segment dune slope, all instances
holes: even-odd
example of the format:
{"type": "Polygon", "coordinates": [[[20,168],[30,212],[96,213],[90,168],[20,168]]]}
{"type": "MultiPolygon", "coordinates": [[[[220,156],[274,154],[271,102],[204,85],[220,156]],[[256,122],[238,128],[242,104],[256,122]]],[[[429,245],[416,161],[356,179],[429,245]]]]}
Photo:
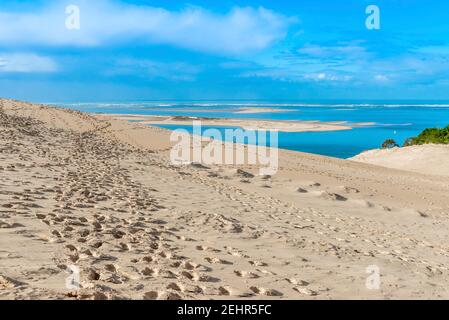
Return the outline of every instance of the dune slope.
{"type": "Polygon", "coordinates": [[[449,145],[442,145],[428,144],[399,148],[370,150],[362,153],[350,159],[355,161],[377,165],[385,167],[398,169],[427,174],[449,176],[449,153],[449,145]]]}
{"type": "Polygon", "coordinates": [[[281,150],[279,173],[271,177],[257,176],[257,166],[216,166],[173,166],[169,160],[169,131],[99,116],[9,100],[0,100],[0,299],[121,299],[324,299],[347,298],[449,298],[448,271],[449,185],[445,176],[425,175],[366,164],[281,150]],[[380,271],[380,285],[377,289],[367,284],[373,265],[380,271]],[[79,288],[67,285],[68,271],[80,269],[79,288]]]}

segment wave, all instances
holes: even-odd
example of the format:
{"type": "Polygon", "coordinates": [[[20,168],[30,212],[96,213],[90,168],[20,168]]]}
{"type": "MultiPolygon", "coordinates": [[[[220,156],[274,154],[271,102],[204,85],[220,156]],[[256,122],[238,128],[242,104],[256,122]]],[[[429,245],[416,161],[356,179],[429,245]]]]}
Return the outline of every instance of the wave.
{"type": "Polygon", "coordinates": [[[376,126],[381,127],[389,127],[406,126],[412,126],[415,124],[411,123],[376,123],[376,126]]]}
{"type": "Polygon", "coordinates": [[[426,107],[433,108],[437,107],[444,108],[449,108],[449,104],[444,104],[440,103],[430,104],[371,104],[367,103],[363,104],[330,104],[318,103],[314,104],[308,103],[196,103],[194,102],[190,103],[186,102],[180,103],[145,102],[132,102],[116,103],[100,102],[102,103],[94,102],[84,102],[82,103],[48,103],[46,104],[70,107],[96,107],[100,108],[121,107],[153,108],[158,108],[163,107],[168,108],[175,107],[175,108],[190,107],[256,107],[316,107],[339,108],[340,111],[348,111],[357,108],[391,108],[414,107],[426,107]]]}

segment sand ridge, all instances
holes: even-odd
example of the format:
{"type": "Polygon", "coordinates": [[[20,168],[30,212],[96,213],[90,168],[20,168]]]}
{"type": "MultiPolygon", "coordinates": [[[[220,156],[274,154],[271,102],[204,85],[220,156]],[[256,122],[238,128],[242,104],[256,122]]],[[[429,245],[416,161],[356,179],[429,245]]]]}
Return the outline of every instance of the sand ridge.
{"type": "Polygon", "coordinates": [[[257,176],[257,166],[172,166],[168,156],[171,145],[168,131],[102,116],[9,100],[0,100],[0,299],[221,299],[226,298],[245,299],[448,298],[448,219],[449,207],[447,178],[391,169],[361,163],[281,150],[279,174],[273,176],[257,176]],[[382,281],[379,291],[366,288],[367,266],[378,265],[382,281]],[[80,269],[80,289],[66,289],[67,268],[73,264],[80,269]]]}
{"type": "Polygon", "coordinates": [[[366,126],[372,125],[372,123],[360,123],[349,124],[343,121],[337,122],[306,121],[290,120],[271,120],[251,119],[225,118],[221,119],[217,118],[186,117],[172,116],[157,116],[153,115],[148,116],[142,115],[111,115],[116,119],[120,120],[137,121],[145,125],[192,125],[193,121],[200,121],[201,125],[208,126],[233,127],[237,127],[249,130],[261,130],[285,132],[313,132],[332,131],[351,130],[353,127],[366,126]]]}
{"type": "Polygon", "coordinates": [[[382,149],[369,150],[351,158],[351,160],[387,167],[426,174],[430,174],[444,176],[449,176],[449,162],[445,160],[449,158],[449,145],[426,144],[426,145],[411,146],[402,148],[382,149]]]}

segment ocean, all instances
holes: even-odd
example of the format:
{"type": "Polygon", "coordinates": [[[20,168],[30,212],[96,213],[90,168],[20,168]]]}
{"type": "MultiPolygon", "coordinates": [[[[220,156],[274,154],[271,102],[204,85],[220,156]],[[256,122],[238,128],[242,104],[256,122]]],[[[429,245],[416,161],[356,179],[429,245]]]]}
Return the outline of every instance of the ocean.
{"type": "MultiPolygon", "coordinates": [[[[224,118],[243,118],[281,120],[297,120],[346,121],[350,123],[359,123],[374,122],[374,125],[343,131],[319,132],[279,132],[279,147],[287,149],[340,158],[348,158],[356,155],[366,150],[379,148],[384,140],[393,138],[401,146],[407,138],[415,136],[427,127],[444,127],[449,125],[449,104],[437,103],[390,103],[386,102],[368,103],[285,103],[215,102],[211,103],[181,102],[127,102],[125,103],[54,103],[58,106],[87,112],[119,114],[192,116],[197,117],[224,118]],[[280,109],[279,113],[235,113],[242,108],[280,109]]],[[[160,125],[171,130],[181,128],[192,132],[192,127],[183,125],[160,125]]],[[[204,126],[204,130],[211,127],[204,126]]],[[[223,131],[225,128],[216,128],[223,131]]]]}

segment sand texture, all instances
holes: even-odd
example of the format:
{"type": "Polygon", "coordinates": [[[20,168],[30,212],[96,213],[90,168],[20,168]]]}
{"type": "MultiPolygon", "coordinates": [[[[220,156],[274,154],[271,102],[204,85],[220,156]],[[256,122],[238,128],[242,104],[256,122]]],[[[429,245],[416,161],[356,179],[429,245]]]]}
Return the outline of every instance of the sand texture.
{"type": "Polygon", "coordinates": [[[416,172],[426,174],[449,176],[449,145],[442,145],[429,144],[425,145],[413,146],[403,148],[381,149],[370,150],[362,153],[350,159],[355,161],[373,164],[386,167],[416,172]]]}
{"type": "Polygon", "coordinates": [[[257,176],[257,166],[173,166],[168,157],[171,147],[168,131],[103,115],[95,115],[9,100],[0,100],[0,299],[343,299],[449,298],[449,184],[447,175],[417,173],[411,162],[407,171],[289,151],[280,151],[280,166],[278,174],[271,176],[257,176]],[[367,268],[373,265],[380,269],[380,289],[367,288],[367,268]],[[69,266],[74,266],[80,269],[80,289],[66,288],[69,266]]]}

